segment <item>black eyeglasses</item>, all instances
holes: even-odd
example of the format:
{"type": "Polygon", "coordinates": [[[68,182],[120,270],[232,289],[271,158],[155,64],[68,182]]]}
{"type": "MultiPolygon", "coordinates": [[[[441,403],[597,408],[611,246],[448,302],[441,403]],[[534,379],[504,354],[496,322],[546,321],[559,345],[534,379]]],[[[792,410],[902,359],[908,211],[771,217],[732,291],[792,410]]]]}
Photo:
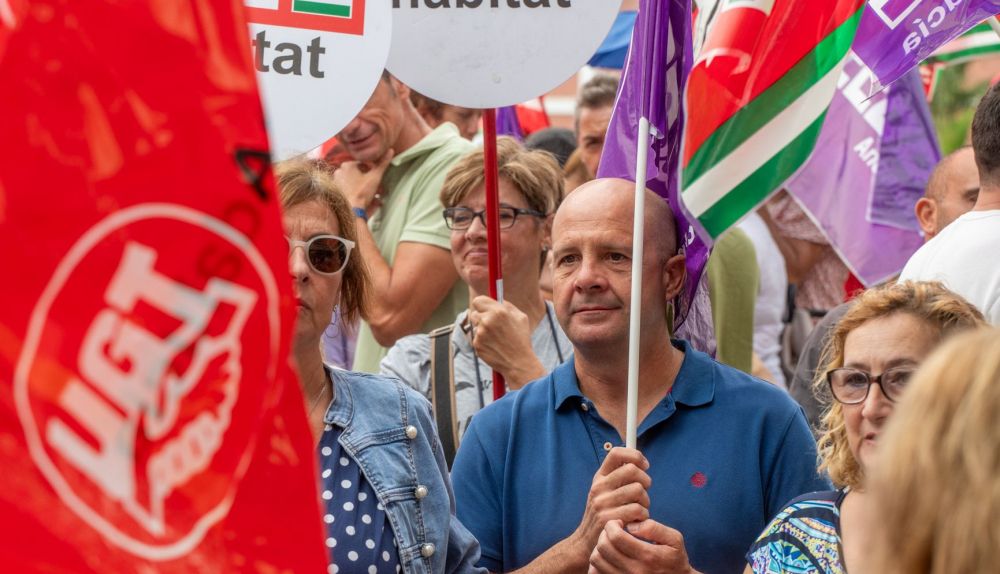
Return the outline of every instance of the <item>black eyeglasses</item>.
{"type": "Polygon", "coordinates": [[[867,372],[850,368],[839,368],[827,372],[826,377],[833,397],[839,402],[845,404],[857,404],[865,402],[872,384],[878,384],[886,397],[892,401],[896,401],[902,394],[916,369],[912,366],[903,366],[888,369],[878,376],[874,376],[867,372]]]}
{"type": "MultiPolygon", "coordinates": [[[[486,224],[485,210],[477,211],[464,207],[448,207],[443,212],[447,227],[453,230],[465,230],[469,228],[477,217],[485,228],[486,224]]],[[[535,210],[511,207],[501,205],[498,211],[500,229],[509,229],[515,224],[519,215],[525,215],[542,218],[546,217],[545,213],[535,210]]]]}
{"type": "Polygon", "coordinates": [[[289,245],[289,257],[296,247],[304,247],[307,262],[312,270],[322,275],[333,275],[343,270],[347,263],[350,254],[355,245],[352,241],[333,235],[318,235],[306,241],[299,241],[286,237],[289,245]]]}

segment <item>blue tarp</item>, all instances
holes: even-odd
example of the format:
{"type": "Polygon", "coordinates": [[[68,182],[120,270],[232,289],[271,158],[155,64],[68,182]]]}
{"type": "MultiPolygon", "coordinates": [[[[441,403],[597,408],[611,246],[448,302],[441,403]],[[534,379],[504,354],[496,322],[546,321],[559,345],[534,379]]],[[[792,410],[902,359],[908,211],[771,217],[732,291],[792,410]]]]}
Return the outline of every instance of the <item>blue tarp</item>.
{"type": "Polygon", "coordinates": [[[619,69],[623,68],[629,47],[632,33],[637,14],[634,10],[619,13],[609,33],[597,51],[587,64],[596,67],[619,69]]]}

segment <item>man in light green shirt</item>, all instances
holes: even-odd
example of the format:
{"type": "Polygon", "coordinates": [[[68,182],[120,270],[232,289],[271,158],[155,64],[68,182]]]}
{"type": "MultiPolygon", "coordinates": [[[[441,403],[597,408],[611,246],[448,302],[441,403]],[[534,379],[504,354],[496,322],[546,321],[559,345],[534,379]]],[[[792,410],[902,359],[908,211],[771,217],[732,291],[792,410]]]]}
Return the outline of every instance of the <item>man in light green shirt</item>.
{"type": "Polygon", "coordinates": [[[718,361],[752,375],[754,315],[760,280],[754,245],[747,234],[742,230],[734,227],[721,236],[715,245],[707,263],[706,270],[717,346],[716,357],[718,361]]]}
{"type": "Polygon", "coordinates": [[[333,176],[354,208],[359,235],[358,251],[371,272],[373,289],[372,304],[359,333],[353,369],[378,373],[379,362],[396,340],[406,335],[427,331],[452,322],[457,314],[468,307],[467,287],[459,281],[450,254],[450,232],[445,225],[439,195],[445,176],[453,164],[476,146],[462,138],[454,125],[447,122],[432,131],[410,103],[408,87],[386,73],[366,106],[337,136],[355,161],[343,163],[333,176]]]}

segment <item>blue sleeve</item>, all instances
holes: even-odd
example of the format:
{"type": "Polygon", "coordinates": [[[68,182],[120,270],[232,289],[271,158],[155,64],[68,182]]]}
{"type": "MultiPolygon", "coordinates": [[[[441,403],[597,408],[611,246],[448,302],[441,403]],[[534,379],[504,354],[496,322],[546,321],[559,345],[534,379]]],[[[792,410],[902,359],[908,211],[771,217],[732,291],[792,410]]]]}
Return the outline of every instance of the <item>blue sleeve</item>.
{"type": "Polygon", "coordinates": [[[818,461],[816,443],[806,421],[801,408],[796,406],[793,414],[786,425],[783,433],[775,443],[776,447],[772,453],[768,453],[771,463],[764,467],[770,469],[766,476],[765,504],[768,520],[772,518],[792,500],[801,495],[812,492],[830,490],[832,487],[829,481],[818,473],[818,461]]]}
{"type": "Polygon", "coordinates": [[[455,491],[458,517],[480,542],[481,556],[478,564],[493,572],[503,572],[503,551],[502,481],[495,469],[498,465],[491,462],[491,456],[500,456],[499,449],[490,452],[481,442],[479,431],[485,411],[481,411],[473,420],[463,437],[452,467],[452,478],[455,491]]]}

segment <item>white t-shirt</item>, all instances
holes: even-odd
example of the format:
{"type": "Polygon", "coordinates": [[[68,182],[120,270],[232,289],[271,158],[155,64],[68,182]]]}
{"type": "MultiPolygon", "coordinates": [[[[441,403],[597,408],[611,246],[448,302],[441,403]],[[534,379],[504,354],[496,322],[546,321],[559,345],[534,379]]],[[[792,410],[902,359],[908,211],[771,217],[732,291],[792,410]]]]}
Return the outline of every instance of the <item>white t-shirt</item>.
{"type": "Polygon", "coordinates": [[[1000,210],[968,212],[959,217],[923,246],[911,257],[900,276],[900,280],[929,281],[941,281],[946,287],[959,294],[978,307],[992,324],[1000,326],[1000,210]]]}
{"type": "Polygon", "coordinates": [[[755,306],[753,346],[754,351],[774,377],[774,382],[782,387],[786,386],[781,366],[781,344],[780,339],[787,300],[787,273],[784,259],[764,221],[756,212],[752,212],[747,218],[738,225],[750,238],[755,248],[760,275],[760,287],[755,306]]]}

